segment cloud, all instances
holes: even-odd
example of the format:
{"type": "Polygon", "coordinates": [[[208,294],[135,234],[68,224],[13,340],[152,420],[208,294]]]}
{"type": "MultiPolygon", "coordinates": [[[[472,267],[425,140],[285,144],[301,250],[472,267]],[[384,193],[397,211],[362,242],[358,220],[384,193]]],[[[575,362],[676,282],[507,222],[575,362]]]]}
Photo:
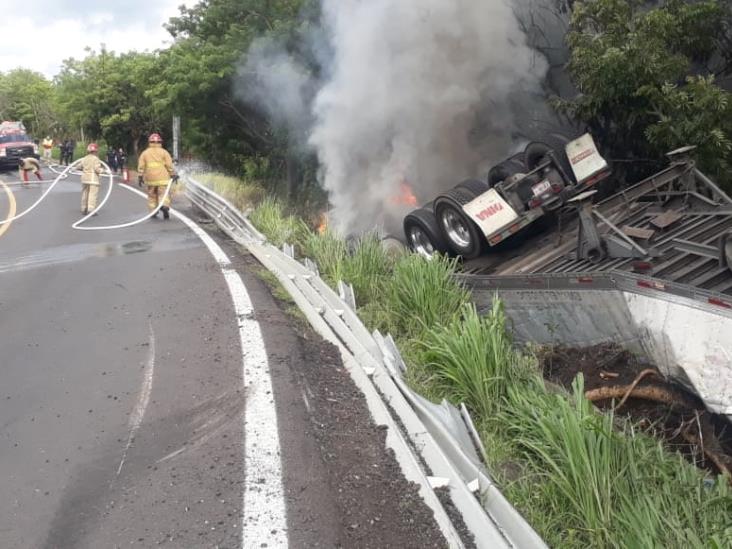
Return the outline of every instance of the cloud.
{"type": "Polygon", "coordinates": [[[87,47],[98,50],[103,43],[107,49],[117,52],[152,50],[163,47],[172,40],[162,25],[172,16],[177,14],[180,0],[158,0],[154,3],[148,3],[143,0],[104,3],[74,0],[63,1],[39,0],[3,0],[3,16],[0,20],[0,71],[7,71],[19,67],[28,68],[42,73],[50,78],[59,72],[63,60],[71,57],[83,58],[87,47]]]}

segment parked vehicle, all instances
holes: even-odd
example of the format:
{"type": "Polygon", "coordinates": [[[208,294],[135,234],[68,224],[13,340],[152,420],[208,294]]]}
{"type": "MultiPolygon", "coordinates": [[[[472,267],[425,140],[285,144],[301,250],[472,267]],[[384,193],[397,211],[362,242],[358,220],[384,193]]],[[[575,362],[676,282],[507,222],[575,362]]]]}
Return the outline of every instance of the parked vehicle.
{"type": "Polygon", "coordinates": [[[26,130],[22,122],[10,121],[4,121],[0,123],[0,169],[18,169],[18,159],[32,157],[39,159],[39,149],[37,144],[33,142],[31,138],[26,132],[26,130]]]}

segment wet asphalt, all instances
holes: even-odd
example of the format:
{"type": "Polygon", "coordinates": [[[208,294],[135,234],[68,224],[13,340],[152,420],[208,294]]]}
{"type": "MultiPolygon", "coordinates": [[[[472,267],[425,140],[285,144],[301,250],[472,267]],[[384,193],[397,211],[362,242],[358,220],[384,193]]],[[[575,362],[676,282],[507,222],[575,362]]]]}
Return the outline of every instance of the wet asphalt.
{"type": "MultiPolygon", "coordinates": [[[[196,236],[179,221],[151,220],[127,229],[95,232],[74,231],[70,225],[79,219],[80,184],[71,180],[62,182],[34,212],[12,224],[0,238],[0,526],[0,548],[137,547],[234,547],[241,544],[242,433],[241,354],[233,307],[220,269],[196,236]],[[137,421],[141,394],[149,381],[150,396],[141,421],[137,421]]],[[[145,215],[145,200],[117,186],[107,206],[89,225],[119,224],[145,215]]],[[[32,184],[27,187],[11,186],[19,212],[31,204],[47,186],[32,184]]],[[[10,201],[0,188],[0,218],[6,218],[10,201]]],[[[16,172],[0,174],[1,181],[17,181],[16,172]]]]}
{"type": "MultiPolygon", "coordinates": [[[[0,234],[0,549],[114,548],[131,547],[213,548],[266,547],[262,540],[242,539],[244,404],[241,343],[230,295],[220,268],[200,241],[180,220],[150,220],[130,228],[93,232],[72,230],[71,225],[80,218],[80,183],[70,180],[61,183],[38,208],[0,234]]],[[[445,547],[445,543],[430,510],[402,474],[393,454],[384,447],[385,430],[373,423],[365,401],[344,368],[337,350],[286,312],[290,305],[276,301],[258,273],[263,267],[209,224],[201,225],[228,255],[247,288],[263,338],[277,413],[289,546],[295,548],[445,547]]],[[[90,225],[113,225],[145,216],[145,200],[116,184],[109,202],[90,225]]],[[[33,203],[47,185],[11,186],[19,213],[33,203]]],[[[199,217],[180,196],[173,205],[195,221],[199,217]]],[[[8,215],[9,199],[0,185],[0,220],[8,215]]],[[[16,181],[16,173],[4,173],[0,181],[16,181]]]]}

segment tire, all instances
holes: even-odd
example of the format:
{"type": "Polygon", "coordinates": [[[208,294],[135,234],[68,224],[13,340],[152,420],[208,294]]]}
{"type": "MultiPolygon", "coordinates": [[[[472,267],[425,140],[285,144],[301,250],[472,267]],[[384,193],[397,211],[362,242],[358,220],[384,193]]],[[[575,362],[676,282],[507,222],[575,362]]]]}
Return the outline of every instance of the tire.
{"type": "Polygon", "coordinates": [[[406,253],[406,247],[403,241],[396,236],[388,234],[381,238],[381,247],[388,256],[394,258],[398,258],[406,253]]]}
{"type": "Polygon", "coordinates": [[[433,257],[436,253],[449,254],[449,247],[438,227],[435,215],[431,208],[431,202],[424,207],[413,211],[405,217],[403,224],[407,246],[414,252],[429,258],[433,257]]]}
{"type": "Polygon", "coordinates": [[[444,239],[453,251],[458,255],[466,259],[473,259],[481,255],[484,248],[485,238],[477,225],[463,212],[462,207],[473,199],[475,195],[467,189],[457,187],[440,195],[435,201],[435,214],[439,228],[444,239]]]}
{"type": "Polygon", "coordinates": [[[556,160],[569,178],[568,184],[572,184],[576,183],[573,171],[567,157],[565,149],[566,141],[556,136],[547,136],[546,142],[532,142],[528,144],[524,153],[526,170],[530,171],[534,169],[542,162],[549,152],[553,152],[556,160]]]}
{"type": "Polygon", "coordinates": [[[507,178],[517,173],[523,173],[525,170],[525,163],[524,152],[515,155],[507,159],[495,166],[489,171],[487,179],[488,183],[491,188],[503,181],[507,178]]]}
{"type": "Polygon", "coordinates": [[[501,163],[507,165],[511,169],[513,173],[523,172],[525,167],[525,152],[521,152],[516,154],[501,163]]]}
{"type": "Polygon", "coordinates": [[[508,166],[507,166],[502,163],[493,167],[488,173],[487,180],[488,184],[491,188],[500,183],[513,174],[508,166]]]}
{"type": "Polygon", "coordinates": [[[492,187],[487,183],[485,181],[473,179],[469,179],[462,182],[455,187],[457,188],[464,189],[472,193],[474,198],[480,195],[489,190],[492,187]]]}

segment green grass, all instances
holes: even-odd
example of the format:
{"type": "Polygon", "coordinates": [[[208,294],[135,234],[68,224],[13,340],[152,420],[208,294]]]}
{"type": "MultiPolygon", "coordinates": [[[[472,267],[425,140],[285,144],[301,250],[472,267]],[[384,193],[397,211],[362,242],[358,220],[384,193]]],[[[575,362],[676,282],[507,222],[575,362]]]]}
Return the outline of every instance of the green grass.
{"type": "Polygon", "coordinates": [[[546,518],[536,519],[540,532],[556,546],[591,547],[715,547],[715,540],[724,541],[720,547],[732,544],[732,493],[726,478],[706,482],[703,474],[677,454],[669,453],[662,444],[627,421],[600,412],[585,398],[581,374],[574,383],[571,398],[541,390],[534,384],[529,391],[520,385],[511,385],[499,416],[517,454],[528,469],[527,476],[534,478],[533,489],[546,518]]]}
{"type": "Polygon", "coordinates": [[[213,190],[220,195],[224,197],[243,212],[248,211],[257,206],[265,198],[265,192],[263,188],[256,184],[247,182],[237,178],[218,173],[213,172],[201,174],[196,176],[199,181],[213,190]]]}
{"type": "Polygon", "coordinates": [[[343,269],[343,279],[353,285],[355,294],[359,302],[364,304],[383,300],[383,292],[389,281],[388,278],[392,270],[394,262],[381,246],[379,237],[374,234],[368,234],[361,237],[354,245],[352,250],[345,258],[343,269]]]}
{"type": "Polygon", "coordinates": [[[293,216],[284,214],[284,209],[282,203],[275,199],[268,197],[263,200],[250,214],[250,220],[267,238],[273,245],[280,247],[285,243],[291,243],[293,244],[301,242],[310,231],[304,222],[293,216]]]}
{"type": "Polygon", "coordinates": [[[303,255],[315,261],[318,265],[322,278],[333,286],[340,280],[344,280],[344,263],[348,253],[348,248],[345,240],[332,230],[327,230],[321,234],[314,232],[310,232],[303,237],[302,246],[303,255]]]}
{"type": "Polygon", "coordinates": [[[584,548],[732,548],[732,494],[726,478],[711,479],[633,424],[597,410],[585,398],[581,378],[576,381],[572,394],[546,387],[533,355],[515,349],[507,330],[501,301],[495,300],[493,309],[481,316],[470,302],[470,293],[455,280],[456,261],[442,257],[428,261],[417,255],[391,256],[382,250],[376,235],[368,235],[350,244],[332,230],[319,235],[285,212],[280,202],[264,199],[249,218],[276,246],[285,241],[295,244],[299,252],[317,262],[324,280],[334,286],[340,279],[353,284],[360,313],[368,327],[393,333],[409,367],[406,377],[412,388],[433,401],[447,398],[456,404],[464,401],[473,414],[485,446],[489,468],[506,495],[552,547],[584,548]]]}
{"type": "Polygon", "coordinates": [[[516,355],[512,343],[503,327],[504,318],[501,304],[497,302],[493,310],[484,316],[480,316],[472,304],[463,306],[461,318],[457,317],[447,324],[440,324],[428,330],[418,343],[421,348],[421,360],[432,373],[432,381],[454,402],[463,402],[481,417],[492,417],[500,408],[509,386],[519,379],[516,355]]]}
{"type": "Polygon", "coordinates": [[[414,338],[435,327],[449,323],[454,320],[469,301],[469,292],[455,281],[453,276],[456,264],[454,260],[439,256],[431,260],[427,260],[416,254],[408,254],[399,259],[396,263],[385,294],[386,300],[382,305],[390,311],[391,324],[390,328],[394,333],[406,338],[414,338]]]}

